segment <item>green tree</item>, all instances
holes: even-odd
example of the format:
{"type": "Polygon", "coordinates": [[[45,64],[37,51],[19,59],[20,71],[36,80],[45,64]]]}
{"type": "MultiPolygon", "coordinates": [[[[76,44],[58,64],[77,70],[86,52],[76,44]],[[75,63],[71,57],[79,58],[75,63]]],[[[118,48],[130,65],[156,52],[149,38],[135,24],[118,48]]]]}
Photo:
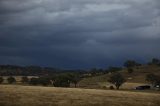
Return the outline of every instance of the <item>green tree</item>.
{"type": "Polygon", "coordinates": [[[28,77],[27,76],[23,76],[21,79],[21,82],[24,83],[28,83],[29,81],[28,77]]]}
{"type": "Polygon", "coordinates": [[[39,83],[40,84],[44,86],[46,86],[50,84],[50,79],[46,77],[40,77],[39,79],[38,77],[39,83]]]}
{"type": "Polygon", "coordinates": [[[39,82],[38,78],[36,78],[32,77],[29,82],[29,84],[34,85],[38,85],[39,83],[39,82]]]}
{"type": "Polygon", "coordinates": [[[16,82],[16,79],[13,77],[11,76],[7,78],[8,83],[11,84],[16,82]]]}
{"type": "Polygon", "coordinates": [[[126,82],[125,78],[119,73],[113,73],[115,74],[111,75],[108,81],[109,82],[115,85],[118,90],[119,88],[122,84],[126,82]]]}
{"type": "Polygon", "coordinates": [[[125,67],[129,68],[141,65],[133,60],[127,60],[124,64],[125,67]]]}
{"type": "Polygon", "coordinates": [[[53,81],[55,82],[52,84],[56,87],[69,87],[70,85],[70,81],[71,83],[70,78],[68,75],[69,74],[60,74],[56,76],[54,76],[53,81]]]}
{"type": "Polygon", "coordinates": [[[0,84],[3,83],[4,80],[3,77],[0,77],[0,84]]]}
{"type": "Polygon", "coordinates": [[[77,73],[75,74],[71,74],[70,76],[70,80],[73,84],[74,83],[76,89],[78,83],[81,79],[80,75],[77,73]]]}

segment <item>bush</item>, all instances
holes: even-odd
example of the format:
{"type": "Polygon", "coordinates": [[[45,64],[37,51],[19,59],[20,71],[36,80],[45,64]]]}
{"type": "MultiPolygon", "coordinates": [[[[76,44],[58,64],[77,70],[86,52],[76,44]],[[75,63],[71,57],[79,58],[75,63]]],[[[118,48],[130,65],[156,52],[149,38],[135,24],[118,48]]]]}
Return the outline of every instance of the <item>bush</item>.
{"type": "Polygon", "coordinates": [[[21,78],[21,82],[24,83],[28,83],[29,81],[28,77],[25,76],[21,78]]]}
{"type": "Polygon", "coordinates": [[[3,83],[4,80],[3,77],[0,77],[0,84],[3,83]]]}
{"type": "Polygon", "coordinates": [[[115,85],[118,90],[120,86],[125,82],[126,82],[125,78],[119,73],[116,73],[111,76],[110,77],[108,81],[109,82],[115,85]]]}
{"type": "Polygon", "coordinates": [[[8,83],[11,84],[16,82],[16,79],[13,77],[11,76],[7,78],[8,83]]]}
{"type": "Polygon", "coordinates": [[[129,74],[130,72],[130,74],[133,73],[134,70],[132,68],[128,68],[127,70],[129,74]]]}
{"type": "Polygon", "coordinates": [[[70,82],[74,83],[76,89],[78,83],[81,79],[80,75],[78,74],[70,74],[68,75],[69,77],[70,82]]]}
{"type": "Polygon", "coordinates": [[[110,86],[109,89],[113,90],[115,88],[112,86],[110,86]]]}
{"type": "Polygon", "coordinates": [[[70,81],[71,83],[70,79],[70,75],[69,77],[67,74],[61,74],[56,76],[55,76],[53,85],[56,87],[70,87],[70,81]]]}
{"type": "Polygon", "coordinates": [[[40,84],[44,86],[46,86],[50,84],[50,79],[45,77],[42,77],[38,78],[39,82],[38,80],[39,84],[40,84]]]}
{"type": "Polygon", "coordinates": [[[39,82],[38,78],[31,78],[29,84],[34,85],[38,85],[39,83],[39,82]]]}
{"type": "Polygon", "coordinates": [[[34,85],[41,85],[46,86],[50,84],[50,82],[49,78],[43,77],[39,77],[41,78],[31,78],[29,84],[34,85]]]}

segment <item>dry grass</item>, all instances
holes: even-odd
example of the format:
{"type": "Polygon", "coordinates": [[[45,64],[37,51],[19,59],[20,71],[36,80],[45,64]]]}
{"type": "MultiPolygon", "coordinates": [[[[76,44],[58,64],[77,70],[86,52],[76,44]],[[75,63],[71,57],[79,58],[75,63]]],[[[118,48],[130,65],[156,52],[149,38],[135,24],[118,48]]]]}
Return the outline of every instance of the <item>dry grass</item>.
{"type": "Polygon", "coordinates": [[[76,88],[78,89],[70,88],[62,88],[46,87],[30,86],[10,85],[0,85],[0,106],[160,106],[160,94],[150,93],[133,92],[123,91],[100,90],[90,89],[82,89],[76,88]]]}
{"type": "MultiPolygon", "coordinates": [[[[146,83],[133,83],[127,82],[123,84],[120,88],[122,90],[131,90],[135,89],[135,87],[143,85],[146,85],[146,83]]],[[[109,83],[110,82],[99,82],[98,84],[100,88],[104,88],[103,87],[110,89],[109,88],[111,85],[115,87],[114,85],[109,83]]]]}

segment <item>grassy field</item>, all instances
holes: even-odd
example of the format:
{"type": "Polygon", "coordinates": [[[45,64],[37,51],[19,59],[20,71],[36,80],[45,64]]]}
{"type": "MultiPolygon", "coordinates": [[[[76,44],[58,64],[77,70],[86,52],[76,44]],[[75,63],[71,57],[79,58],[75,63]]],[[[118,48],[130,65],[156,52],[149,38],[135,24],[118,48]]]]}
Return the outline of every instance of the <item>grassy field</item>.
{"type": "Polygon", "coordinates": [[[70,88],[61,88],[47,87],[31,86],[11,85],[0,85],[0,106],[160,106],[160,94],[153,93],[139,92],[124,91],[108,90],[84,89],[76,88],[78,89],[70,88]]]}

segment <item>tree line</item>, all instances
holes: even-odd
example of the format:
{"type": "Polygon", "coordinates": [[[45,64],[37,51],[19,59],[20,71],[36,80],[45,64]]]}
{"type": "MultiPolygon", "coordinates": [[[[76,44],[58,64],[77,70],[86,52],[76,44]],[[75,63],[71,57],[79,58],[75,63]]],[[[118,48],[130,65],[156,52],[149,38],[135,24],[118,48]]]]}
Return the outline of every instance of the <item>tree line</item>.
{"type": "MultiPolygon", "coordinates": [[[[61,73],[69,72],[73,72],[77,71],[83,73],[81,74],[86,74],[88,76],[94,76],[110,73],[121,71],[124,68],[122,67],[109,66],[109,67],[105,69],[101,68],[93,68],[86,70],[87,69],[81,70],[76,69],[72,70],[68,70],[56,68],[48,67],[32,66],[24,66],[8,65],[0,65],[0,75],[3,76],[36,76],[53,75],[61,73]]],[[[125,61],[123,66],[127,68],[129,73],[132,73],[134,70],[131,68],[137,66],[141,66],[142,64],[133,60],[128,60],[126,61],[125,61]]],[[[154,58],[146,64],[151,65],[156,65],[160,66],[160,59],[156,58],[154,58]]]]}
{"type": "Polygon", "coordinates": [[[68,70],[57,68],[48,67],[32,66],[24,66],[8,65],[0,65],[0,75],[3,76],[42,76],[47,75],[45,76],[50,75],[52,75],[61,73],[70,72],[78,71],[79,72],[83,72],[83,70],[68,70]]]}
{"type": "MultiPolygon", "coordinates": [[[[81,74],[75,73],[64,73],[66,74],[62,73],[64,74],[60,74],[53,76],[49,76],[35,77],[29,78],[26,76],[21,77],[21,82],[22,84],[37,85],[49,86],[62,87],[70,87],[71,82],[73,85],[74,83],[74,87],[77,87],[78,82],[82,79],[80,75],[81,74]]],[[[7,78],[8,84],[15,84],[16,82],[16,78],[12,76],[11,76],[7,78]]],[[[4,82],[4,78],[2,77],[0,77],[0,83],[2,84],[4,82]]]]}

